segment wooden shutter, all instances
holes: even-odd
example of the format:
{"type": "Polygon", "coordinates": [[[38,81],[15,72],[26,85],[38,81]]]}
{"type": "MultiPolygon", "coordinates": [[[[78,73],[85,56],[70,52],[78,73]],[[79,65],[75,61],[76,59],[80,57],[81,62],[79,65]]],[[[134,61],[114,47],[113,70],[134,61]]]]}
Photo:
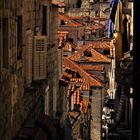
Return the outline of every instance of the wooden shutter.
{"type": "Polygon", "coordinates": [[[46,78],[46,72],[47,74],[46,70],[46,66],[47,68],[46,63],[46,54],[47,56],[46,51],[47,51],[46,42],[46,36],[38,35],[39,36],[34,36],[34,50],[33,65],[33,80],[42,80],[46,78]]]}
{"type": "Polygon", "coordinates": [[[33,32],[30,30],[29,29],[26,33],[25,38],[25,45],[26,43],[25,48],[25,82],[27,86],[31,86],[30,85],[32,81],[32,64],[33,50],[33,32]]]}

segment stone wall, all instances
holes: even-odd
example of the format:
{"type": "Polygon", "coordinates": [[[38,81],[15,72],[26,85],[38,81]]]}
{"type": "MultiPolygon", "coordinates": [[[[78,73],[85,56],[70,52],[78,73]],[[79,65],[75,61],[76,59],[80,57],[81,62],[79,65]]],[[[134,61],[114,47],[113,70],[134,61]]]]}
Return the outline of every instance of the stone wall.
{"type": "Polygon", "coordinates": [[[81,137],[80,129],[80,125],[81,121],[80,123],[80,117],[78,117],[76,122],[75,123],[72,128],[72,131],[73,139],[76,140],[81,137]]]}
{"type": "Polygon", "coordinates": [[[8,78],[1,82],[2,85],[0,99],[0,124],[1,128],[0,133],[0,138],[3,140],[11,140],[12,137],[16,135],[17,131],[20,129],[22,122],[23,124],[27,116],[30,112],[34,104],[34,102],[36,98],[36,94],[34,93],[24,93],[23,84],[23,78],[18,76],[14,74],[11,74],[8,78]]]}
{"type": "Polygon", "coordinates": [[[103,94],[101,89],[99,88],[95,89],[92,89],[92,96],[91,111],[92,118],[91,121],[91,139],[96,140],[100,140],[101,138],[101,111],[102,101],[101,103],[102,94],[103,94]]]}
{"type": "MultiPolygon", "coordinates": [[[[27,89],[30,91],[25,91],[25,77],[25,72],[24,74],[26,62],[24,59],[26,54],[25,49],[25,35],[28,27],[33,33],[35,29],[35,14],[41,13],[41,11],[36,11],[38,13],[35,13],[35,1],[36,1],[38,5],[38,1],[34,0],[15,0],[8,2],[6,0],[3,6],[4,0],[0,4],[1,9],[0,10],[0,21],[2,21],[2,18],[8,18],[8,54],[8,68],[3,68],[2,63],[2,56],[4,56],[2,49],[3,44],[2,43],[3,38],[2,35],[2,27],[0,24],[0,94],[0,127],[1,125],[0,134],[0,140],[11,140],[17,133],[21,126],[24,122],[32,109],[34,105],[37,100],[38,96],[40,96],[42,91],[40,89],[38,92],[34,91],[31,87],[27,89]],[[19,61],[17,58],[17,32],[17,17],[22,15],[22,35],[23,39],[22,46],[22,57],[19,61]]],[[[51,26],[50,33],[48,36],[50,42],[55,44],[55,46],[51,51],[49,56],[51,60],[52,58],[53,72],[50,77],[51,81],[50,86],[51,90],[50,94],[52,97],[52,103],[54,103],[53,97],[58,91],[58,69],[57,62],[58,58],[57,51],[57,42],[58,44],[57,35],[57,8],[54,6],[51,10],[53,10],[52,15],[48,16],[48,22],[51,22],[51,26]],[[50,39],[49,35],[53,36],[50,39]]],[[[49,110],[53,110],[53,104],[49,110]]],[[[44,107],[40,108],[40,112],[44,107]]],[[[41,17],[39,21],[42,22],[41,17]]],[[[37,86],[33,88],[40,88],[37,86]]],[[[38,23],[39,26],[42,23],[38,23]]],[[[47,25],[47,26],[49,30],[49,25],[47,25]]],[[[43,87],[39,87],[42,89],[43,91],[43,87]]],[[[43,99],[42,102],[43,104],[43,99]]]]}

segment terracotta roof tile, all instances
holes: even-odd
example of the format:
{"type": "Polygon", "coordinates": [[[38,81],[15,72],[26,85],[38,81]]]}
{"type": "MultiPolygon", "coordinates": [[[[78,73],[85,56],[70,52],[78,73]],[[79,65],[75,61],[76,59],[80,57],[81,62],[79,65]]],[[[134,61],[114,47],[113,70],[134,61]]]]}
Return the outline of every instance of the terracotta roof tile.
{"type": "Polygon", "coordinates": [[[69,111],[70,118],[71,117],[75,119],[78,117],[79,113],[80,112],[74,111],[69,111]]]}
{"type": "Polygon", "coordinates": [[[82,100],[84,101],[81,101],[80,106],[80,110],[84,112],[85,113],[87,113],[88,109],[88,104],[90,103],[86,100],[82,100]]]}
{"type": "Polygon", "coordinates": [[[59,0],[52,0],[51,4],[52,2],[52,4],[57,6],[60,7],[65,7],[66,6],[64,2],[60,2],[59,0]]]}
{"type": "Polygon", "coordinates": [[[63,50],[66,51],[70,51],[71,53],[72,49],[76,49],[76,45],[68,41],[67,41],[63,50]]]}
{"type": "Polygon", "coordinates": [[[92,48],[105,49],[111,49],[113,47],[111,46],[109,41],[95,41],[91,43],[90,42],[89,47],[92,48]]]}
{"type": "MultiPolygon", "coordinates": [[[[78,51],[77,53],[69,57],[71,60],[78,62],[83,61],[81,62],[86,62],[101,63],[110,63],[111,62],[110,59],[100,53],[93,49],[89,49],[89,51],[90,51],[92,56],[88,56],[90,57],[84,55],[83,52],[83,50],[78,51]]],[[[85,48],[84,49],[85,51],[85,48]]]]}
{"type": "Polygon", "coordinates": [[[80,64],[80,68],[81,66],[84,70],[91,71],[103,71],[105,66],[101,64],[97,65],[92,65],[80,64]]]}
{"type": "Polygon", "coordinates": [[[83,25],[79,23],[74,20],[70,17],[66,15],[61,13],[61,15],[59,12],[58,16],[59,20],[63,20],[65,23],[64,27],[65,26],[70,26],[77,27],[81,27],[83,25]]]}
{"type": "Polygon", "coordinates": [[[110,45],[110,41],[98,40],[93,40],[95,41],[91,41],[88,45],[82,45],[78,48],[77,49],[78,52],[83,52],[84,50],[93,48],[93,49],[97,48],[102,49],[110,49],[113,47],[110,45]]]}
{"type": "Polygon", "coordinates": [[[68,32],[64,31],[58,31],[58,48],[60,48],[64,47],[67,37],[68,32]]]}
{"type": "Polygon", "coordinates": [[[89,91],[90,89],[90,84],[86,83],[82,83],[79,89],[83,91],[89,91]]]}
{"type": "Polygon", "coordinates": [[[85,82],[85,79],[83,78],[72,78],[71,77],[70,82],[74,82],[79,83],[85,82]]]}
{"type": "Polygon", "coordinates": [[[97,87],[101,87],[102,85],[102,83],[90,76],[92,75],[89,74],[85,71],[79,66],[77,66],[79,65],[67,58],[64,58],[64,65],[65,65],[71,68],[72,69],[77,70],[81,77],[85,79],[85,84],[89,84],[91,86],[97,87]]]}

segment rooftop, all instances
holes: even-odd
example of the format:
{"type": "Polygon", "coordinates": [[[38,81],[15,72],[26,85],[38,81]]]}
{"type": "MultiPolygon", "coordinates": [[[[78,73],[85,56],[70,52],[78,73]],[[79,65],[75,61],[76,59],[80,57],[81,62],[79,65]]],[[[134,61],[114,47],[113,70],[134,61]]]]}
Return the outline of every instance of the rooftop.
{"type": "Polygon", "coordinates": [[[63,26],[69,26],[76,27],[80,27],[83,25],[81,24],[78,22],[77,22],[67,15],[60,13],[59,12],[58,17],[60,21],[60,25],[63,26]]]}
{"type": "Polygon", "coordinates": [[[52,0],[52,2],[51,3],[56,6],[61,7],[65,7],[66,6],[64,2],[60,2],[60,0],[52,0]]]}
{"type": "Polygon", "coordinates": [[[73,48],[75,50],[76,49],[76,45],[68,41],[67,41],[64,48],[64,51],[72,51],[73,48]]]}
{"type": "Polygon", "coordinates": [[[101,82],[94,78],[80,67],[79,65],[67,58],[64,58],[64,65],[70,67],[70,68],[75,70],[79,73],[81,77],[85,79],[84,85],[85,84],[89,84],[91,86],[97,87],[101,87],[102,86],[102,82],[101,82]]]}
{"type": "Polygon", "coordinates": [[[76,62],[85,62],[100,63],[110,63],[111,62],[110,59],[98,52],[94,49],[90,48],[89,49],[83,48],[81,49],[79,49],[77,53],[69,57],[70,59],[76,62]],[[90,54],[90,56],[86,55],[84,52],[84,51],[88,51],[90,54]]]}
{"type": "Polygon", "coordinates": [[[80,64],[80,67],[83,67],[81,68],[87,71],[103,71],[104,69],[104,65],[101,64],[97,65],[92,65],[80,64]]]}

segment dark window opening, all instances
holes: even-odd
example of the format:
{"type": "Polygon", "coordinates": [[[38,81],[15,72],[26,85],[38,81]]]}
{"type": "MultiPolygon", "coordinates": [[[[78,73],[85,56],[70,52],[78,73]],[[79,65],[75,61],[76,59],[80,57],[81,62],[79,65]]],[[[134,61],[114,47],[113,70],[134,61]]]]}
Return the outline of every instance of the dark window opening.
{"type": "Polygon", "coordinates": [[[22,59],[22,16],[18,16],[17,19],[18,17],[17,22],[17,59],[22,59]]]}
{"type": "Polygon", "coordinates": [[[3,35],[3,68],[8,68],[8,18],[3,18],[2,23],[2,27],[3,27],[2,31],[3,35]]]}
{"type": "Polygon", "coordinates": [[[83,34],[82,39],[85,39],[85,35],[84,36],[83,34]]]}
{"type": "Polygon", "coordinates": [[[64,57],[65,57],[69,56],[65,54],[64,57]]]}
{"type": "Polygon", "coordinates": [[[95,16],[98,17],[99,15],[99,11],[97,9],[95,12],[95,16]]]}
{"type": "Polygon", "coordinates": [[[60,24],[62,25],[65,25],[64,19],[63,21],[62,19],[60,24]]]}
{"type": "Polygon", "coordinates": [[[87,50],[85,50],[84,53],[85,56],[90,57],[92,56],[91,51],[87,50]]]}
{"type": "Polygon", "coordinates": [[[73,38],[68,38],[68,41],[72,43],[73,43],[73,38]]]}
{"type": "Polygon", "coordinates": [[[47,7],[45,6],[43,6],[43,13],[42,26],[42,35],[47,35],[47,7]]]}
{"type": "Polygon", "coordinates": [[[76,4],[77,8],[81,8],[81,6],[82,0],[77,0],[77,6],[76,4]]]}
{"type": "Polygon", "coordinates": [[[110,50],[104,50],[104,54],[106,55],[110,55],[110,50]]]}

